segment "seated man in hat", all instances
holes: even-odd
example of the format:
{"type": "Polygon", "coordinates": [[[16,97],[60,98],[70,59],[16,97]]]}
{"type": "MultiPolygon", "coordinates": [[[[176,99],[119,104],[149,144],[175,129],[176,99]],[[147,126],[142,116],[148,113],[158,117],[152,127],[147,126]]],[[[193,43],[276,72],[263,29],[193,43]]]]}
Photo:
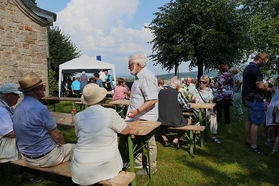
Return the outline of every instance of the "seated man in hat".
{"type": "Polygon", "coordinates": [[[18,86],[12,83],[7,83],[0,87],[0,163],[4,163],[5,162],[18,160],[20,156],[17,149],[15,135],[13,130],[13,126],[12,117],[14,111],[12,107],[16,104],[19,98],[19,94],[21,94],[22,93],[18,90],[18,86]]]}
{"type": "Polygon", "coordinates": [[[66,144],[63,136],[57,128],[56,124],[49,111],[47,107],[41,104],[39,100],[45,96],[44,91],[45,91],[45,87],[42,81],[36,73],[32,72],[26,75],[21,79],[19,81],[20,86],[24,95],[23,101],[16,107],[15,112],[13,116],[14,126],[14,130],[16,137],[19,150],[25,163],[31,166],[38,167],[49,167],[54,166],[71,159],[74,147],[74,144],[66,144]]]}

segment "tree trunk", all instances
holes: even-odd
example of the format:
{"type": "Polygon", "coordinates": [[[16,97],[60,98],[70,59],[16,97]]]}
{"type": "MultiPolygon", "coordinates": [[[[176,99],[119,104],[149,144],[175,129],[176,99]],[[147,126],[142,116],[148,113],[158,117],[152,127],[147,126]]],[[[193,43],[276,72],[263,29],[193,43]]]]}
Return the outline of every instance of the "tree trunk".
{"type": "Polygon", "coordinates": [[[179,75],[178,74],[178,67],[179,67],[178,63],[179,59],[177,59],[175,63],[175,76],[179,75]]]}
{"type": "Polygon", "coordinates": [[[203,74],[203,63],[202,59],[198,58],[197,60],[198,68],[198,76],[197,79],[198,77],[198,81],[203,74]]]}

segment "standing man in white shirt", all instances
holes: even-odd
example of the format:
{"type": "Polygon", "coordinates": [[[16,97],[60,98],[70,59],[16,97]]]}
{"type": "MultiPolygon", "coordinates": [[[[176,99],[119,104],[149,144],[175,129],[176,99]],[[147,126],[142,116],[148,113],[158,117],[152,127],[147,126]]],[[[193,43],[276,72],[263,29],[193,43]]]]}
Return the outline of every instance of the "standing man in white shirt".
{"type": "Polygon", "coordinates": [[[102,70],[104,69],[100,69],[99,76],[99,77],[102,81],[104,83],[106,79],[106,75],[104,71],[102,70]]]}
{"type": "MultiPolygon", "coordinates": [[[[157,79],[153,73],[146,68],[147,59],[144,54],[134,54],[129,57],[129,61],[128,66],[129,64],[130,73],[135,76],[135,80],[133,84],[131,89],[130,102],[129,108],[128,108],[126,120],[138,120],[138,119],[142,120],[157,121],[158,119],[158,94],[157,79]]],[[[149,140],[150,154],[151,172],[153,173],[157,171],[156,166],[157,148],[154,133],[149,140]]],[[[142,158],[141,154],[138,154],[135,159],[135,166],[142,164],[142,158]]],[[[136,173],[139,174],[146,174],[145,170],[141,170],[136,173]]]]}

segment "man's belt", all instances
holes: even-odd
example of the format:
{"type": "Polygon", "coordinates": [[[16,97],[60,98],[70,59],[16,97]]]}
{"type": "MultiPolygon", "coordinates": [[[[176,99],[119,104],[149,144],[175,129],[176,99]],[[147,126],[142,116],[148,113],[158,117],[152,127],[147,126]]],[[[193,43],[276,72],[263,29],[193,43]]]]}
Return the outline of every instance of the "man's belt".
{"type": "Polygon", "coordinates": [[[21,154],[25,157],[29,159],[38,159],[43,157],[50,153],[52,150],[42,155],[37,157],[33,157],[28,155],[26,155],[22,153],[21,154]]]}

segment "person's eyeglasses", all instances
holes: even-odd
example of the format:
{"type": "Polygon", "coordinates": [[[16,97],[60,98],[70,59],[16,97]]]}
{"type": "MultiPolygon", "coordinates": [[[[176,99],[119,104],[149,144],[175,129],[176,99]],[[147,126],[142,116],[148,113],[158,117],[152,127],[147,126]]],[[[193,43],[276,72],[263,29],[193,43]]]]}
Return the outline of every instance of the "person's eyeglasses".
{"type": "Polygon", "coordinates": [[[200,81],[200,83],[204,84],[208,83],[205,81],[200,81]]]}

